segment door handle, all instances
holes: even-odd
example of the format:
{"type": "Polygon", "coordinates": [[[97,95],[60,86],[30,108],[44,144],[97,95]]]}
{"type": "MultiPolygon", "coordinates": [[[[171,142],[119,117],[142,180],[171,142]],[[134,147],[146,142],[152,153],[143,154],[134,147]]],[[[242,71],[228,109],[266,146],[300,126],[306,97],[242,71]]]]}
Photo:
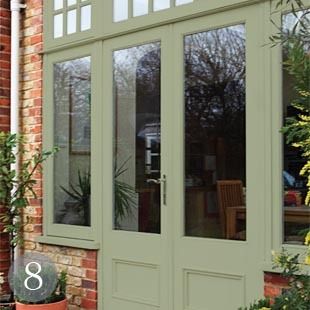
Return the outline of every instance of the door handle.
{"type": "Polygon", "coordinates": [[[167,188],[167,186],[166,175],[163,175],[162,178],[156,179],[147,179],[146,182],[150,184],[150,183],[159,184],[157,185],[162,184],[162,190],[163,200],[163,204],[166,205],[167,188]]]}
{"type": "Polygon", "coordinates": [[[160,184],[162,181],[162,179],[147,179],[146,182],[149,183],[160,184]]]}

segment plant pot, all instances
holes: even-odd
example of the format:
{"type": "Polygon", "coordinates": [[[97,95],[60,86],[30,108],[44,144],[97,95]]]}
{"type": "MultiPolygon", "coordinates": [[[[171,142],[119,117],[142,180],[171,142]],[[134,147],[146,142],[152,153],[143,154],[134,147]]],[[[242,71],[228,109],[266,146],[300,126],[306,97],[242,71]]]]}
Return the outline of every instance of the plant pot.
{"type": "Polygon", "coordinates": [[[33,304],[35,305],[28,304],[24,304],[17,302],[16,303],[16,310],[67,310],[67,301],[66,299],[55,303],[45,304],[33,304]]]}
{"type": "Polygon", "coordinates": [[[62,221],[63,224],[74,225],[84,225],[85,223],[85,218],[81,216],[80,212],[78,210],[76,203],[72,202],[66,202],[65,205],[66,209],[67,209],[62,221]]]}

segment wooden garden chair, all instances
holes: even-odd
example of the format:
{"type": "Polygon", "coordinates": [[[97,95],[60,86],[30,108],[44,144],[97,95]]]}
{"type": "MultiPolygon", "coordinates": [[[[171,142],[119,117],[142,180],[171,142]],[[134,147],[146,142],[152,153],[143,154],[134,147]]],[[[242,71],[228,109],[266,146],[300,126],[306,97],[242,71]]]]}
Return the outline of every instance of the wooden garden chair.
{"type": "MultiPolygon", "coordinates": [[[[217,183],[217,194],[218,204],[220,219],[222,234],[224,238],[231,239],[236,239],[245,240],[245,231],[239,232],[234,236],[231,236],[227,230],[227,221],[235,219],[231,218],[228,218],[228,216],[233,217],[233,212],[227,212],[228,208],[240,206],[244,206],[243,191],[243,186],[241,180],[218,180],[217,183]]],[[[233,225],[237,225],[236,220],[233,225]]],[[[230,210],[233,211],[233,209],[230,210]]]]}

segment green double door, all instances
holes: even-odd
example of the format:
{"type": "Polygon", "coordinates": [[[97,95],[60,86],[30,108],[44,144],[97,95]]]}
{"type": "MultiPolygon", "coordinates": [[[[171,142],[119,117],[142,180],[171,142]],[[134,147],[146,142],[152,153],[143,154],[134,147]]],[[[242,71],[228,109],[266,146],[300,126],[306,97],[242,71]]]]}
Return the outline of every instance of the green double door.
{"type": "Polygon", "coordinates": [[[262,166],[264,155],[264,131],[262,123],[262,31],[260,24],[263,14],[259,6],[253,6],[181,22],[111,39],[104,42],[104,114],[103,119],[105,148],[103,161],[105,173],[103,195],[104,199],[103,240],[103,291],[104,309],[111,310],[235,310],[263,294],[263,274],[260,268],[263,250],[261,226],[263,197],[260,189],[265,181],[262,166]],[[219,200],[228,193],[217,188],[217,180],[235,181],[242,190],[242,208],[246,210],[241,217],[229,214],[219,200]],[[232,223],[235,231],[233,235],[227,235],[228,222],[232,223]]]}

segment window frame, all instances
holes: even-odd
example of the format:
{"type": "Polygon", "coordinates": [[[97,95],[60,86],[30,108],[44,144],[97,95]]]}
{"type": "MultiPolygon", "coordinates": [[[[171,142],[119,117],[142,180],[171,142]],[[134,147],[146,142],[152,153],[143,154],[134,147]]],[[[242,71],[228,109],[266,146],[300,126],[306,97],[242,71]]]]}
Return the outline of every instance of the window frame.
{"type": "MultiPolygon", "coordinates": [[[[270,68],[266,74],[266,80],[271,85],[265,90],[270,90],[270,117],[270,137],[269,142],[271,153],[271,161],[269,165],[271,170],[271,209],[267,212],[266,221],[270,227],[266,232],[271,236],[266,238],[269,252],[266,252],[266,270],[276,272],[271,268],[272,256],[270,250],[281,251],[281,247],[294,255],[298,254],[303,255],[307,249],[306,245],[288,244],[283,241],[284,231],[283,193],[283,178],[284,142],[283,135],[280,130],[283,126],[283,96],[282,53],[282,46],[278,45],[273,47],[269,46],[270,52],[270,68]],[[268,220],[268,214],[272,217],[268,220]]],[[[272,15],[272,19],[277,27],[282,27],[282,16],[291,12],[291,7],[283,5],[276,13],[272,15]]],[[[274,26],[269,28],[269,37],[278,33],[278,29],[274,26]]],[[[277,1],[273,0],[271,12],[276,10],[275,5],[277,1]]],[[[305,6],[310,8],[310,0],[305,0],[305,6]]],[[[304,265],[306,270],[310,270],[309,266],[304,265]]],[[[299,261],[304,264],[302,256],[299,261]]]]}
{"type": "Polygon", "coordinates": [[[87,0],[92,6],[92,26],[90,30],[79,32],[54,39],[53,36],[53,17],[54,13],[53,6],[53,1],[44,1],[44,44],[45,51],[49,51],[74,45],[82,41],[89,43],[99,39],[104,39],[110,37],[146,29],[157,26],[196,17],[198,16],[211,14],[225,10],[265,1],[267,0],[196,0],[192,3],[176,6],[171,8],[150,13],[150,14],[127,19],[126,21],[116,22],[113,21],[113,0],[87,0]]]}
{"type": "Polygon", "coordinates": [[[64,7],[54,12],[54,1],[53,0],[49,1],[44,1],[43,14],[43,25],[44,31],[43,33],[45,49],[47,50],[52,47],[61,46],[69,44],[73,42],[79,42],[83,40],[88,40],[94,38],[94,29],[99,27],[94,26],[98,24],[98,11],[100,12],[97,6],[101,6],[102,1],[92,0],[87,0],[84,2],[78,3],[67,8],[67,0],[63,0],[64,2],[64,7]],[[84,31],[80,31],[81,11],[81,7],[91,5],[91,28],[84,31]],[[66,33],[67,25],[67,15],[66,13],[72,9],[76,9],[77,19],[76,29],[77,29],[75,33],[69,34],[66,33]],[[59,12],[64,14],[63,19],[63,37],[54,38],[54,18],[55,12],[59,12]]]}
{"type": "MultiPolygon", "coordinates": [[[[101,208],[97,206],[102,201],[101,190],[96,184],[102,184],[101,179],[100,168],[101,162],[100,157],[102,153],[102,142],[100,138],[101,127],[100,120],[102,113],[100,104],[91,104],[91,186],[92,190],[91,199],[91,226],[80,226],[54,223],[54,158],[48,160],[44,165],[43,192],[43,208],[46,210],[43,214],[43,237],[52,237],[76,239],[96,242],[100,241],[100,235],[98,232],[100,226],[101,208]]],[[[54,129],[54,64],[89,56],[91,57],[91,95],[93,103],[100,102],[101,95],[102,90],[100,78],[101,72],[101,59],[102,43],[98,42],[92,44],[84,45],[44,56],[43,97],[44,101],[43,110],[43,149],[49,150],[54,147],[54,129]]]]}

